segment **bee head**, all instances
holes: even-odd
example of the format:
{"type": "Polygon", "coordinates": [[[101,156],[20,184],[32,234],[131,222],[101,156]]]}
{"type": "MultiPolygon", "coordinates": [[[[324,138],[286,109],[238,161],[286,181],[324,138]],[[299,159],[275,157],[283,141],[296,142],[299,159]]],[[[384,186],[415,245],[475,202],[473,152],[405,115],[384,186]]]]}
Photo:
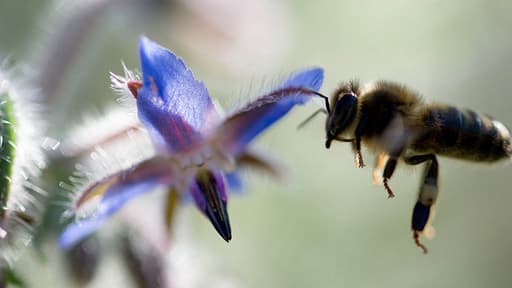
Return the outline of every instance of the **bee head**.
{"type": "Polygon", "coordinates": [[[350,127],[356,118],[358,103],[357,95],[354,91],[352,84],[350,83],[349,87],[342,86],[336,91],[331,99],[331,113],[329,113],[326,123],[326,148],[330,147],[332,140],[349,141],[353,141],[350,139],[343,139],[338,136],[344,132],[350,127]]]}
{"type": "Polygon", "coordinates": [[[341,134],[347,130],[347,128],[351,127],[356,119],[358,108],[358,101],[357,96],[359,92],[359,84],[357,81],[343,82],[338,89],[332,94],[330,101],[328,97],[317,92],[313,93],[325,100],[325,108],[319,109],[299,124],[298,128],[301,128],[320,113],[327,114],[326,129],[326,148],[330,147],[332,140],[347,142],[352,142],[354,139],[346,139],[341,137],[341,134]]]}

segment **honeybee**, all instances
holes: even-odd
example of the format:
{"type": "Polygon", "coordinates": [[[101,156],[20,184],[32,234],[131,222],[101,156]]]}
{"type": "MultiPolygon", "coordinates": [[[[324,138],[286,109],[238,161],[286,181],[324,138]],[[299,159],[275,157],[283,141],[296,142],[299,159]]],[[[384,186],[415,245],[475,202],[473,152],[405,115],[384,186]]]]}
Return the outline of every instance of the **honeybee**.
{"type": "Polygon", "coordinates": [[[433,103],[425,103],[416,92],[402,85],[386,81],[377,81],[361,87],[357,81],[342,82],[329,99],[325,95],[326,108],[321,110],[327,114],[325,147],[330,148],[332,141],[350,142],[353,148],[356,166],[360,168],[365,166],[361,152],[362,143],[377,155],[373,174],[375,183],[382,182],[390,198],[395,196],[388,183],[391,178],[399,160],[409,165],[425,164],[417,201],[413,210],[411,227],[415,244],[427,254],[427,249],[420,241],[419,236],[425,232],[432,215],[432,210],[438,195],[438,174],[439,166],[437,155],[478,162],[494,162],[512,157],[511,134],[505,125],[489,116],[466,109],[460,109],[449,105],[433,103]],[[382,178],[379,177],[383,167],[382,178]]]}

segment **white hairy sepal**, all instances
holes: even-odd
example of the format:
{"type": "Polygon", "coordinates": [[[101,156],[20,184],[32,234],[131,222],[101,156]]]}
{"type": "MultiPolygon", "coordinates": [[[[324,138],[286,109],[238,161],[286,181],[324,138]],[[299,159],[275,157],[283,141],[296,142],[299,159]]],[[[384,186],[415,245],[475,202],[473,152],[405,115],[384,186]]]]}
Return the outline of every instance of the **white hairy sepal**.
{"type": "Polygon", "coordinates": [[[60,186],[63,190],[64,202],[68,209],[62,216],[66,219],[73,217],[78,219],[92,215],[97,205],[97,201],[91,201],[79,209],[76,209],[76,202],[87,188],[111,175],[134,166],[138,163],[155,156],[155,152],[147,131],[140,125],[135,115],[127,114],[125,109],[117,108],[111,110],[103,115],[88,116],[81,126],[71,130],[70,134],[66,136],[61,146],[62,151],[67,156],[75,157],[77,161],[73,175],[66,181],[61,182],[60,186]]]}
{"type": "Polygon", "coordinates": [[[40,174],[40,170],[45,167],[46,163],[41,149],[42,135],[46,129],[39,116],[41,108],[37,103],[37,95],[35,91],[21,75],[21,71],[12,68],[7,69],[7,61],[0,63],[0,93],[2,97],[0,105],[10,105],[10,115],[2,115],[2,125],[7,125],[14,131],[12,140],[2,139],[1,143],[3,152],[6,144],[13,152],[8,159],[4,159],[11,164],[11,175],[1,175],[0,177],[8,177],[9,184],[8,197],[2,210],[4,214],[0,223],[0,261],[10,265],[18,258],[19,249],[29,245],[32,238],[32,223],[36,222],[41,214],[40,199],[46,195],[45,191],[38,187],[36,180],[40,174]]]}

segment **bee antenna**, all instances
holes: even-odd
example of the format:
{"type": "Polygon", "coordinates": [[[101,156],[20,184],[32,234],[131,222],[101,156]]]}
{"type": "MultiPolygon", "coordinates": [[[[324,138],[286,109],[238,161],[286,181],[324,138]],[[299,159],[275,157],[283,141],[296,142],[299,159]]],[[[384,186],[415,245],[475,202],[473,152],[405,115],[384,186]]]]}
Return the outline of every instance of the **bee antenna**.
{"type": "Polygon", "coordinates": [[[327,113],[328,116],[329,114],[330,116],[331,112],[329,104],[329,98],[326,96],[318,92],[314,91],[312,91],[313,93],[314,94],[324,99],[326,108],[324,109],[325,110],[323,111],[327,113]]]}
{"type": "Polygon", "coordinates": [[[297,129],[301,129],[302,128],[313,119],[320,113],[329,114],[327,110],[323,108],[321,108],[317,110],[311,115],[303,121],[297,126],[297,129]]]}

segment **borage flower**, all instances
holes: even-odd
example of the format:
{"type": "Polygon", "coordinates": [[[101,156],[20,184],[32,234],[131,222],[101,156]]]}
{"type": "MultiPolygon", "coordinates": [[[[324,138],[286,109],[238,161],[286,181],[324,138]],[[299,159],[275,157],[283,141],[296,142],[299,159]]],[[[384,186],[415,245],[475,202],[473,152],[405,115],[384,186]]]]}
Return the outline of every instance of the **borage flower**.
{"type": "Polygon", "coordinates": [[[139,51],[142,70],[142,82],[135,78],[127,79],[114,75],[114,82],[130,92],[136,99],[138,115],[139,119],[147,130],[155,147],[156,155],[127,169],[111,175],[88,187],[78,199],[75,205],[77,209],[92,198],[101,197],[97,210],[89,216],[67,227],[60,238],[60,246],[69,247],[98,228],[99,225],[131,199],[151,190],[157,186],[165,186],[173,193],[190,193],[197,207],[211,222],[219,234],[228,242],[231,238],[231,230],[226,206],[227,202],[226,182],[229,175],[233,175],[238,168],[249,165],[270,169],[269,163],[248,149],[248,145],[255,137],[282,117],[296,104],[303,104],[317,93],[323,81],[323,71],[320,67],[297,72],[291,76],[282,84],[269,93],[248,104],[224,119],[219,116],[203,83],[195,79],[190,69],[172,52],[142,36],[139,43],[139,51]]]}

